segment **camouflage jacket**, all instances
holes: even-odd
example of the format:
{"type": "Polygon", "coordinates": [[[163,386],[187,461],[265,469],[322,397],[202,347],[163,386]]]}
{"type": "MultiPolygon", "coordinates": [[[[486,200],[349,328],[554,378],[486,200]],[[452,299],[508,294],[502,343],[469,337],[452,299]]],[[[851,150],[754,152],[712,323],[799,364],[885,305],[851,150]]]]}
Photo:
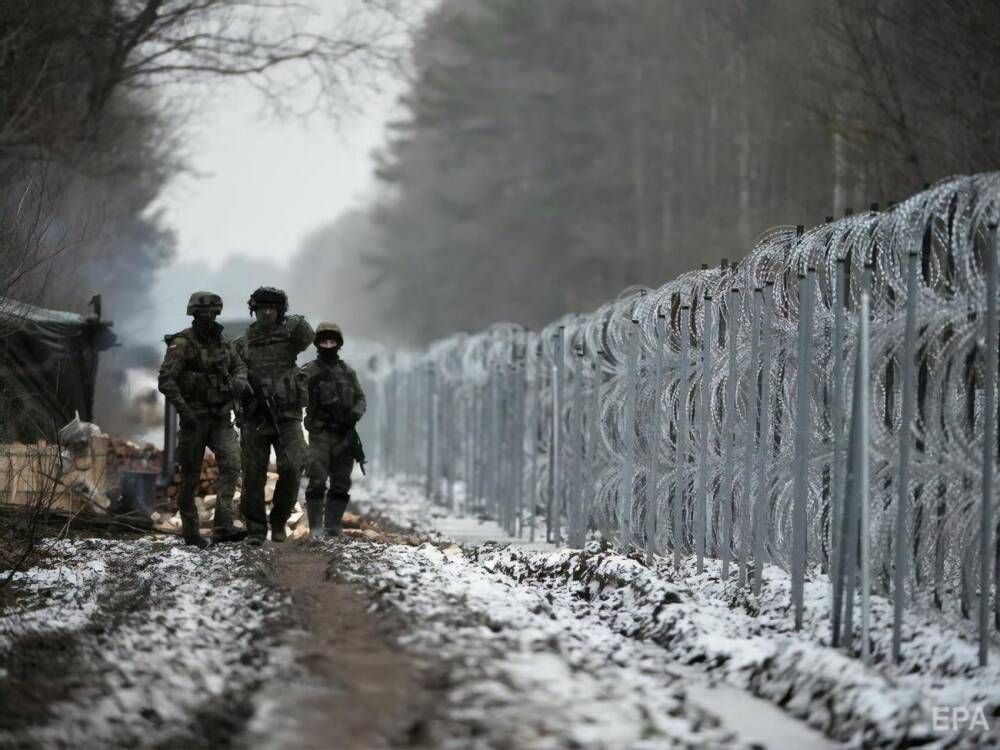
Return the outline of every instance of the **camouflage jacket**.
{"type": "Polygon", "coordinates": [[[159,371],[158,388],[180,413],[188,409],[203,417],[227,417],[232,409],[233,391],[239,389],[241,381],[246,382],[247,372],[244,363],[236,354],[232,345],[222,333],[224,327],[214,323],[213,335],[200,336],[191,328],[165,337],[167,351],[159,371]]]}
{"type": "MultiPolygon", "coordinates": [[[[246,364],[251,385],[257,393],[263,392],[273,397],[280,413],[277,417],[300,419],[307,399],[305,385],[296,365],[297,355],[311,345],[313,338],[313,329],[302,316],[290,316],[267,331],[256,322],[251,324],[246,333],[234,342],[237,353],[246,364]]],[[[261,418],[259,400],[256,407],[250,412],[261,418]]]]}
{"type": "Polygon", "coordinates": [[[317,359],[303,366],[300,370],[305,381],[308,393],[308,401],[306,409],[305,426],[309,432],[347,432],[366,412],[366,398],[355,371],[338,358],[331,362],[317,359]]]}

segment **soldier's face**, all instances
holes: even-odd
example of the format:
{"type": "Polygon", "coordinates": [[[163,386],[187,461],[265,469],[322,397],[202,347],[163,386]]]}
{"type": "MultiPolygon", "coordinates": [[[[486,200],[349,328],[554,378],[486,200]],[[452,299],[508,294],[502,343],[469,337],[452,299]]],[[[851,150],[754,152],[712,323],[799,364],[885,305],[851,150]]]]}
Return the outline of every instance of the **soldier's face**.
{"type": "Polygon", "coordinates": [[[338,348],[339,344],[336,339],[330,338],[322,338],[317,342],[317,346],[321,349],[326,350],[334,350],[338,348]]]}
{"type": "Polygon", "coordinates": [[[257,321],[265,325],[270,325],[275,323],[278,318],[278,310],[276,306],[266,305],[256,307],[255,314],[257,321]]]}
{"type": "Polygon", "coordinates": [[[194,321],[204,324],[214,322],[218,316],[218,311],[199,310],[194,313],[194,321]]]}

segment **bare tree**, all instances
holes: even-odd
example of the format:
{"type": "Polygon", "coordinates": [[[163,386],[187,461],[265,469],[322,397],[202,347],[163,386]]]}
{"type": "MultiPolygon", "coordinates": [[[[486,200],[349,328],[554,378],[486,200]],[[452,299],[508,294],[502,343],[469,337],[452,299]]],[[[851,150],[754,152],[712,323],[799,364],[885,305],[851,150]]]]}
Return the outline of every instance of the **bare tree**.
{"type": "MultiPolygon", "coordinates": [[[[0,213],[0,241],[5,242],[0,277],[4,294],[81,310],[93,291],[86,280],[139,301],[154,269],[170,259],[174,237],[151,207],[168,181],[181,169],[180,118],[167,108],[161,93],[166,84],[197,86],[241,77],[265,93],[278,110],[288,89],[313,91],[315,105],[333,111],[346,100],[348,83],[367,83],[365,76],[396,63],[405,40],[407,0],[345,0],[332,15],[329,4],[243,0],[9,0],[0,5],[0,213]],[[52,264],[61,255],[73,256],[74,264],[52,264]]],[[[132,312],[119,298],[115,314],[132,312]]]]}

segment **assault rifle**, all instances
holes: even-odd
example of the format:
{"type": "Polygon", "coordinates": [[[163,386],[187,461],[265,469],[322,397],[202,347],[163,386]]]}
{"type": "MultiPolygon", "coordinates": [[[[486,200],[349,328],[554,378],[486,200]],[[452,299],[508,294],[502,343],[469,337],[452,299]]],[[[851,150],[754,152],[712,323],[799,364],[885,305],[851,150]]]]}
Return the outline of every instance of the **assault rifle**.
{"type": "Polygon", "coordinates": [[[363,475],[366,475],[365,465],[366,463],[366,458],[360,437],[356,427],[352,427],[348,436],[351,452],[354,459],[358,463],[363,475]]]}
{"type": "Polygon", "coordinates": [[[269,380],[264,380],[250,375],[249,382],[259,409],[262,409],[268,424],[274,432],[274,444],[276,452],[284,452],[284,446],[282,445],[280,427],[278,419],[278,409],[269,380]]]}
{"type": "Polygon", "coordinates": [[[244,419],[244,408],[243,404],[244,394],[241,390],[235,387],[235,380],[232,378],[228,378],[227,383],[232,399],[233,411],[235,419],[235,425],[242,430],[244,419]]]}

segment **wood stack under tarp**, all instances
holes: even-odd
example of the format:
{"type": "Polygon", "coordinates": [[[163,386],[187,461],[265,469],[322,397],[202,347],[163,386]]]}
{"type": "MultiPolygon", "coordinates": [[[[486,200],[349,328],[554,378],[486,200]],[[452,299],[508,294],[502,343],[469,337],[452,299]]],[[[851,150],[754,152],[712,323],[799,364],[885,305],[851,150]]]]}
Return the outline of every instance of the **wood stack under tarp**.
{"type": "Polygon", "coordinates": [[[111,507],[108,492],[108,451],[109,439],[105,436],[97,436],[71,450],[43,440],[33,444],[16,443],[0,444],[0,503],[21,506],[39,503],[50,509],[76,514],[85,512],[98,515],[106,515],[111,507]]]}

